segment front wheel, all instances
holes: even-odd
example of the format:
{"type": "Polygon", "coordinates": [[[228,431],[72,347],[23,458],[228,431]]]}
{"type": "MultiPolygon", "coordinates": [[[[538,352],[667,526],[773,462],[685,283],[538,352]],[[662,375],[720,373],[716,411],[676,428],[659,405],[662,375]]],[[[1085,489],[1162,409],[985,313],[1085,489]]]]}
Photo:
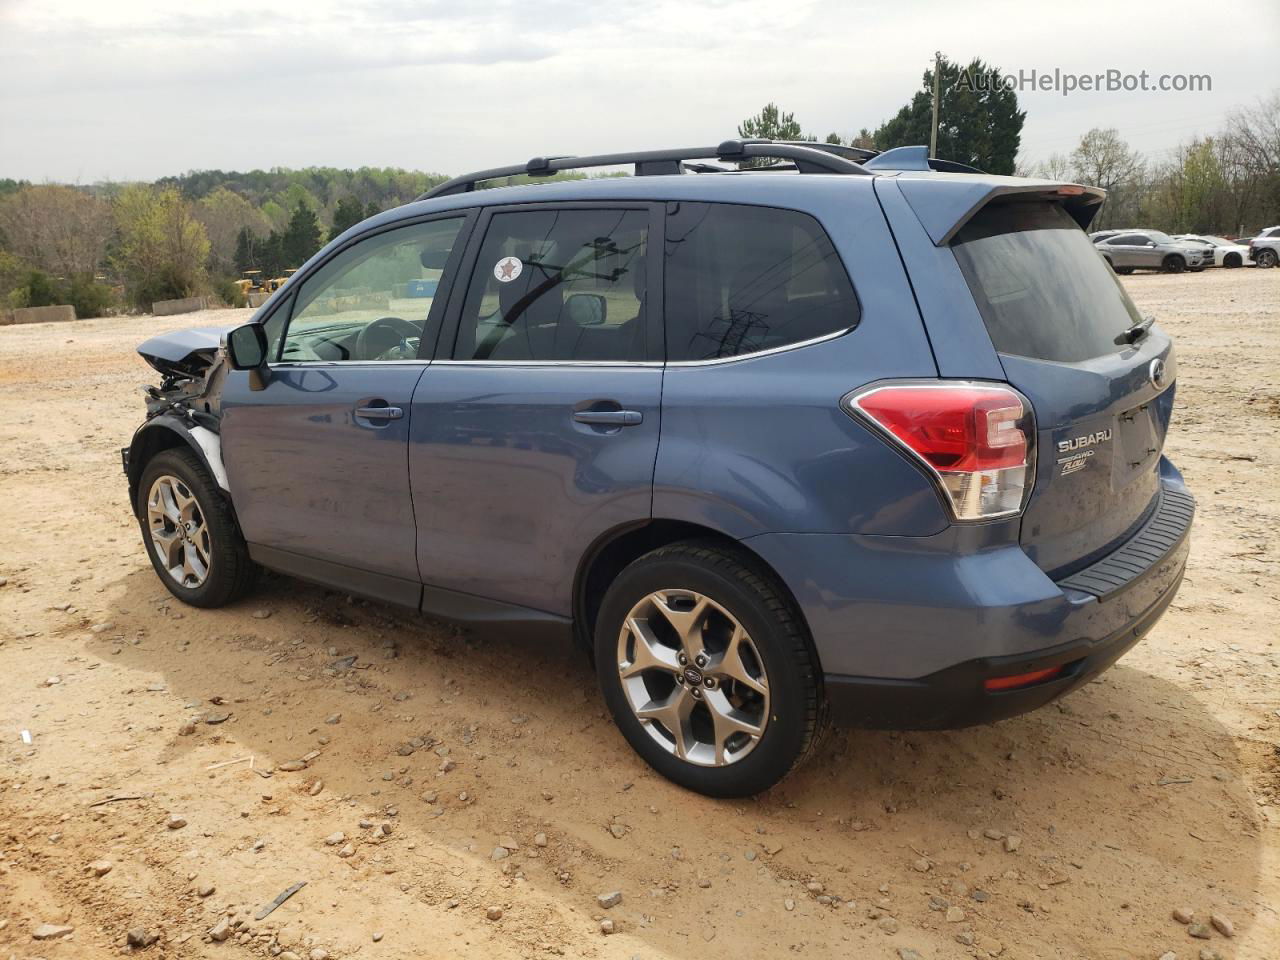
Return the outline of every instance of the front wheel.
{"type": "Polygon", "coordinates": [[[159,452],[143,469],[138,487],[136,512],[152,566],[168,590],[184,603],[199,607],[217,607],[236,599],[250,588],[256,571],[228,504],[201,461],[187,449],[175,448],[159,452]]]}
{"type": "Polygon", "coordinates": [[[1267,269],[1275,267],[1280,259],[1280,255],[1275,250],[1267,249],[1263,249],[1254,254],[1255,263],[1258,267],[1267,269]]]}
{"type": "Polygon", "coordinates": [[[1119,267],[1115,268],[1115,272],[1119,275],[1131,275],[1134,271],[1134,267],[1119,267]]]}
{"type": "Polygon", "coordinates": [[[1240,254],[1236,253],[1231,253],[1224,256],[1223,265],[1226,268],[1238,268],[1243,266],[1243,260],[1240,254]]]}
{"type": "Polygon", "coordinates": [[[1175,254],[1170,254],[1163,259],[1162,266],[1165,273],[1176,274],[1183,272],[1186,268],[1186,262],[1184,258],[1175,254]]]}
{"type": "Polygon", "coordinates": [[[689,789],[715,797],[739,797],[761,792],[781,780],[808,752],[823,725],[819,675],[801,617],[772,575],[746,554],[711,544],[683,543],[658,549],[629,564],[607,590],[596,625],[595,649],[598,677],[608,707],[628,743],[659,773],[689,789]]]}

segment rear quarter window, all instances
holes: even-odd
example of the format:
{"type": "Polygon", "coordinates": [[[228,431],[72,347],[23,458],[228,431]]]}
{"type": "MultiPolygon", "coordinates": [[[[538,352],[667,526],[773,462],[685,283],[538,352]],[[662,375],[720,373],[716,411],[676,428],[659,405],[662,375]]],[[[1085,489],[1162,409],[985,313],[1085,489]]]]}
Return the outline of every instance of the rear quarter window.
{"type": "Polygon", "coordinates": [[[698,202],[672,202],[667,207],[664,286],[667,356],[670,361],[698,361],[728,358],[789,346],[852,329],[860,319],[859,305],[847,273],[829,237],[815,218],[795,211],[755,206],[698,202]]]}
{"type": "Polygon", "coordinates": [[[991,204],[974,216],[959,232],[951,245],[997,352],[1057,362],[1079,362],[1121,350],[1117,337],[1142,318],[1118,279],[1080,228],[1058,204],[1039,201],[991,204]]]}

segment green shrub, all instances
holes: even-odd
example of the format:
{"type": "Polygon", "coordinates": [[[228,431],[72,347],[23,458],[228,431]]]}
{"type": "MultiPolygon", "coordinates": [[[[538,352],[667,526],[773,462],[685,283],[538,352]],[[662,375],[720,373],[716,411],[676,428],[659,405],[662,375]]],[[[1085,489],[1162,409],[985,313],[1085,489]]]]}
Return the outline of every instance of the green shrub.
{"type": "Polygon", "coordinates": [[[222,302],[231,307],[246,307],[247,299],[240,285],[235,282],[232,278],[223,276],[213,279],[213,289],[215,294],[222,302]]]}
{"type": "Polygon", "coordinates": [[[113,311],[118,306],[111,286],[93,281],[92,276],[80,275],[72,278],[70,282],[65,284],[63,303],[69,303],[74,306],[78,318],[88,318],[104,316],[113,311]]]}

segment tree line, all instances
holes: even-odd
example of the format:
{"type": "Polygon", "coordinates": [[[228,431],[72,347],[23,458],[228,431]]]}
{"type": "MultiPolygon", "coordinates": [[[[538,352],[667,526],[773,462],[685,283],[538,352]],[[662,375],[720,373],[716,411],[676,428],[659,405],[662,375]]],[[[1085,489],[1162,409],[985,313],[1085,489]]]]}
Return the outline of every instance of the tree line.
{"type": "Polygon", "coordinates": [[[330,239],[370,216],[407,201],[447,178],[442,175],[395,169],[277,169],[247,172],[199,171],[150,183],[102,184],[84,187],[0,179],[0,307],[14,307],[72,303],[82,318],[125,308],[147,310],[157,300],[212,294],[230,305],[243,305],[243,292],[235,282],[245,271],[256,270],[266,279],[300,266],[330,239]]]}
{"type": "MultiPolygon", "coordinates": [[[[0,179],[0,307],[72,303],[83,317],[130,307],[147,311],[155,300],[211,294],[232,305],[244,302],[236,278],[253,269],[268,279],[300,266],[328,240],[369,216],[407,201],[446,179],[445,175],[392,168],[345,169],[316,167],[299,170],[197,171],[148,183],[71,186],[0,179]]],[[[974,83],[979,75],[999,76],[1003,71],[976,58],[963,65],[940,59],[938,155],[996,174],[1020,174],[1105,187],[1109,194],[1094,226],[1142,226],[1174,232],[1245,234],[1280,221],[1280,89],[1252,107],[1232,112],[1215,135],[1190,139],[1163,158],[1148,158],[1131,148],[1115,128],[1084,132],[1074,149],[1033,162],[1019,156],[1025,114],[1014,92],[996,83],[974,83]]],[[[930,142],[933,78],[931,68],[903,107],[873,129],[865,126],[852,135],[831,132],[825,142],[880,150],[930,142]]],[[[816,141],[792,114],[772,102],[738,126],[739,136],[816,141]]]]}

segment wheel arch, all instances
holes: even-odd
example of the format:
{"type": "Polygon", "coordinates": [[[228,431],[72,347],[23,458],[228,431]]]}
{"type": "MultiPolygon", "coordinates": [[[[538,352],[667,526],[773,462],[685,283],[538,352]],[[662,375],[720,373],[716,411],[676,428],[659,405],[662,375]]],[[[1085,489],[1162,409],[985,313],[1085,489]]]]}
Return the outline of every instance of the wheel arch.
{"type": "Polygon", "coordinates": [[[129,484],[130,503],[136,512],[138,485],[147,464],[158,454],[166,450],[182,447],[189,449],[207,469],[224,496],[230,503],[230,493],[221,455],[220,436],[204,426],[187,424],[183,419],[171,414],[163,414],[146,422],[135,433],[129,446],[127,475],[129,484]]]}
{"type": "Polygon", "coordinates": [[[695,540],[720,546],[745,555],[772,578],[795,612],[803,628],[817,664],[818,660],[803,612],[788,584],[759,553],[743,542],[713,528],[687,521],[662,518],[654,518],[647,521],[620,525],[600,536],[583,555],[574,579],[573,596],[574,640],[592,657],[595,623],[604,593],[615,577],[630,563],[653,550],[679,542],[695,540]]]}

